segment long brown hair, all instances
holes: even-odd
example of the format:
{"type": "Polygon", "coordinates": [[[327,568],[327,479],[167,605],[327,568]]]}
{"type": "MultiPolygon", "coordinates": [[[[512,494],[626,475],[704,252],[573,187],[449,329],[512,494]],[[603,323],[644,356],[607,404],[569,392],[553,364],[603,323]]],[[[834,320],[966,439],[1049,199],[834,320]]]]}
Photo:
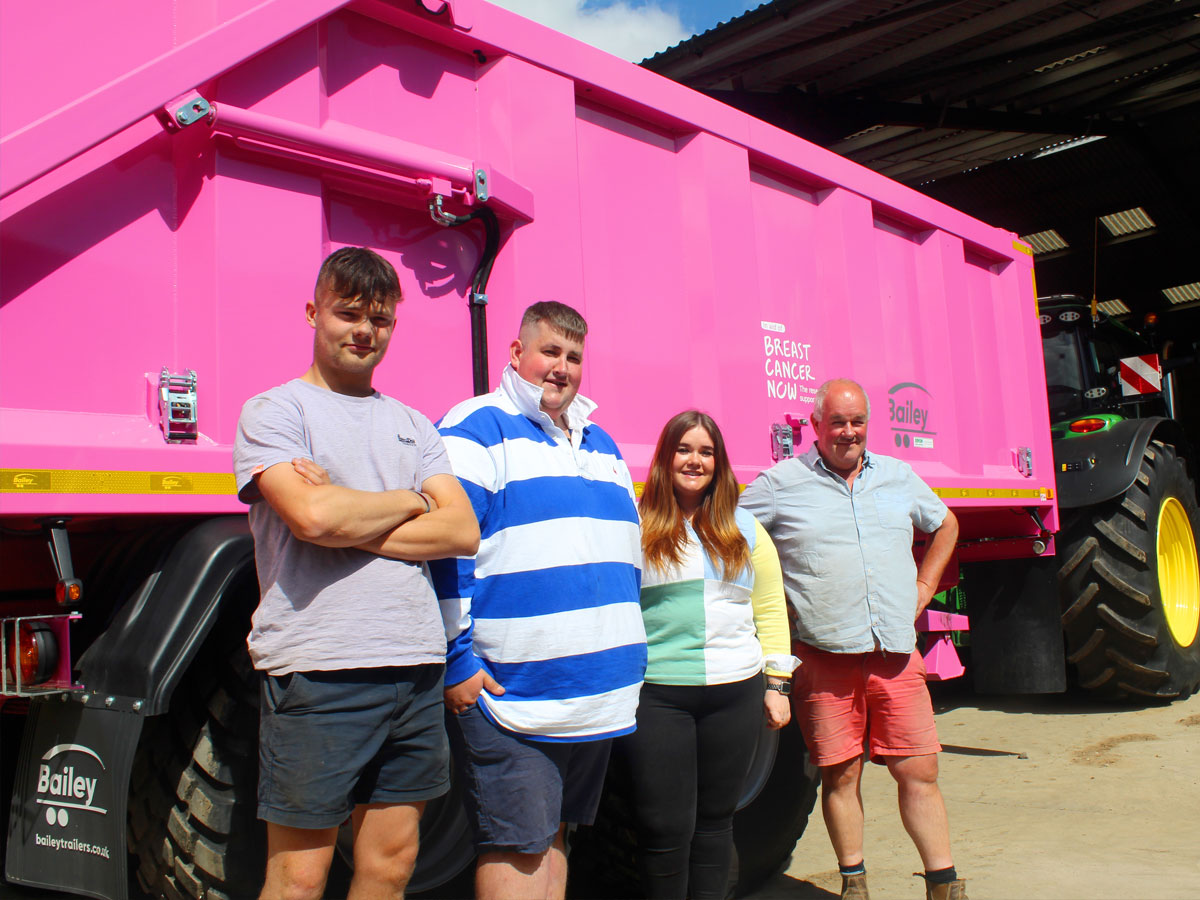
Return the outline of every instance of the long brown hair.
{"type": "Polygon", "coordinates": [[[730,464],[722,434],[712,418],[698,410],[687,410],[676,415],[666,423],[659,437],[639,507],[643,555],[646,566],[663,571],[682,562],[686,538],[684,517],[674,492],[671,462],[685,433],[695,427],[705,428],[711,438],[714,450],[714,470],[712,479],[692,520],[693,529],[705,550],[720,566],[726,579],[733,577],[750,565],[750,548],[734,520],[738,497],[738,485],[730,464]]]}

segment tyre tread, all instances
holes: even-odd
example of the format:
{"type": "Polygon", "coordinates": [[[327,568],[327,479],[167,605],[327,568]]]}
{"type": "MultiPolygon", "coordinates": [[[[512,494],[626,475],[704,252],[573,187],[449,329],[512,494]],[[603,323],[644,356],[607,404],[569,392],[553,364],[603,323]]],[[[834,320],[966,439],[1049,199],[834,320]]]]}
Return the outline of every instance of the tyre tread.
{"type": "Polygon", "coordinates": [[[1058,572],[1061,606],[1061,621],[1066,641],[1066,658],[1080,687],[1108,700],[1163,701],[1192,694],[1200,683],[1200,641],[1185,649],[1176,644],[1167,627],[1158,573],[1157,527],[1159,511],[1168,496],[1183,502],[1195,529],[1200,522],[1195,486],[1174,446],[1155,437],[1146,448],[1133,481],[1122,496],[1081,514],[1059,537],[1064,562],[1058,572]]]}

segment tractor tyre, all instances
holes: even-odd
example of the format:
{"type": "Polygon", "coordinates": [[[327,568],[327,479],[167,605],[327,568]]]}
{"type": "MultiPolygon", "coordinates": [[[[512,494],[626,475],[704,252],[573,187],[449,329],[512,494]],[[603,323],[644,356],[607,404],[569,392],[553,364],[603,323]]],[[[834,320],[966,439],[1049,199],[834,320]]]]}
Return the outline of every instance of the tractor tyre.
{"type": "Polygon", "coordinates": [[[1064,534],[1058,556],[1063,561],[1058,573],[1067,659],[1081,688],[1107,700],[1167,702],[1192,695],[1200,683],[1200,583],[1196,539],[1200,526],[1195,484],[1173,446],[1154,439],[1147,447],[1134,482],[1121,497],[1086,511],[1064,534]]]}

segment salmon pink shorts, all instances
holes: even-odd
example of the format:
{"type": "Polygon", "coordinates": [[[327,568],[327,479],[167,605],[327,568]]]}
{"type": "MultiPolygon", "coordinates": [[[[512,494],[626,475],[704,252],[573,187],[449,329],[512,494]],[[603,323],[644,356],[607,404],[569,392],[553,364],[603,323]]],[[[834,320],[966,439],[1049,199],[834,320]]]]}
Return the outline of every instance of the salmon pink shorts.
{"type": "Polygon", "coordinates": [[[793,705],[813,762],[818,767],[836,765],[866,753],[873,762],[883,762],[882,757],[905,757],[933,754],[942,750],[937,737],[923,659],[918,651],[907,654],[878,651],[862,654],[829,653],[798,642],[794,652],[804,662],[795,673],[793,705]]]}

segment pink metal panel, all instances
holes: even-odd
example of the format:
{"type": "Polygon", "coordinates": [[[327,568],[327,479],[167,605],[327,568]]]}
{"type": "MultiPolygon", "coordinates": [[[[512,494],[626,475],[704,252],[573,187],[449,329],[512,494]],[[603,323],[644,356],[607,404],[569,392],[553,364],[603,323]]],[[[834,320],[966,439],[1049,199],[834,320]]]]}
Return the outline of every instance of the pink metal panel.
{"type": "Polygon", "coordinates": [[[685,185],[677,173],[676,140],[641,125],[587,106],[580,106],[576,137],[579,159],[578,186],[583,247],[583,313],[595,327],[586,354],[585,390],[623,426],[622,446],[627,446],[635,479],[641,479],[660,425],[679,408],[693,381],[695,358],[678,350],[696,339],[705,340],[705,310],[711,307],[710,287],[698,295],[684,278],[685,267],[693,258],[689,228],[683,225],[685,185]]]}
{"type": "MultiPolygon", "coordinates": [[[[588,242],[577,183],[580,161],[576,138],[576,103],[574,85],[568,80],[517,59],[505,56],[479,67],[477,110],[481,156],[494,161],[533,193],[536,204],[536,222],[518,227],[504,243],[491,277],[488,336],[491,386],[495,386],[502,367],[507,363],[520,309],[535,301],[553,299],[584,309],[584,258],[595,259],[596,249],[588,242]]],[[[585,393],[594,393],[590,355],[585,355],[585,393]]]]}
{"type": "MultiPolygon", "coordinates": [[[[51,80],[59,87],[59,99],[87,84],[87,91],[56,108],[54,99],[31,102],[28,107],[42,113],[40,119],[11,131],[4,127],[0,145],[7,159],[0,173],[0,197],[7,194],[151,113],[165,101],[192,88],[344,5],[344,0],[270,0],[254,5],[227,0],[220,25],[177,46],[174,28],[168,39],[161,26],[151,31],[142,27],[143,15],[160,22],[163,4],[146,2],[116,18],[104,4],[77,3],[66,18],[80,17],[92,25],[90,36],[79,43],[82,48],[101,47],[106,64],[122,73],[109,82],[95,82],[86,65],[65,65],[66,77],[51,80]],[[129,27],[136,36],[127,42],[141,52],[121,54],[122,34],[129,27]],[[114,37],[117,45],[104,46],[114,37]]],[[[11,21],[19,4],[5,4],[5,32],[15,37],[5,42],[6,52],[34,34],[46,32],[44,7],[39,4],[24,4],[23,24],[11,21]]],[[[193,27],[207,24],[202,17],[185,14],[181,21],[193,27]]],[[[47,70],[41,65],[19,71],[20,83],[25,83],[28,72],[47,70]]],[[[45,44],[39,46],[42,61],[51,57],[45,44]]],[[[54,48],[64,47],[54,32],[54,48]]]]}
{"type": "MultiPolygon", "coordinates": [[[[550,297],[578,306],[591,322],[583,385],[641,477],[662,422],[687,405],[709,409],[723,425],[741,481],[770,464],[770,424],[809,414],[814,390],[826,378],[846,374],[862,380],[873,401],[871,448],[905,458],[934,485],[952,492],[973,536],[1029,535],[1035,530],[1020,508],[1032,504],[1053,522],[1053,502],[1035,495],[1053,482],[1029,257],[1013,249],[1014,238],[709,99],[482,3],[451,21],[379,0],[357,0],[349,11],[313,1],[240,5],[212,13],[177,11],[175,38],[153,16],[126,48],[126,69],[98,65],[98,89],[77,71],[40,92],[14,116],[42,115],[41,124],[4,119],[0,172],[42,147],[49,172],[0,201],[0,409],[6,428],[0,431],[0,469],[226,473],[238,410],[249,395],[300,374],[309,362],[311,334],[302,313],[320,258],[339,245],[367,243],[397,264],[405,294],[397,336],[376,383],[435,417],[470,391],[467,288],[482,245],[478,232],[434,225],[413,163],[426,165],[430,187],[458,186],[457,212],[474,168],[486,165],[496,177],[497,195],[525,216],[505,219],[502,247],[488,291],[490,378],[505,364],[521,308],[550,297]],[[145,393],[161,367],[198,371],[201,441],[197,446],[165,445],[145,393]],[[169,134],[145,115],[193,89],[232,115],[219,137],[203,122],[169,134]],[[1033,448],[1034,477],[1020,475],[1011,454],[1021,445],[1033,448]],[[85,107],[93,115],[78,132],[64,125],[85,107]],[[246,143],[255,128],[271,147],[246,143]]],[[[231,496],[142,492],[13,493],[0,487],[5,512],[207,511],[238,508],[231,496]]],[[[0,83],[0,110],[14,88],[0,83]]]]}

